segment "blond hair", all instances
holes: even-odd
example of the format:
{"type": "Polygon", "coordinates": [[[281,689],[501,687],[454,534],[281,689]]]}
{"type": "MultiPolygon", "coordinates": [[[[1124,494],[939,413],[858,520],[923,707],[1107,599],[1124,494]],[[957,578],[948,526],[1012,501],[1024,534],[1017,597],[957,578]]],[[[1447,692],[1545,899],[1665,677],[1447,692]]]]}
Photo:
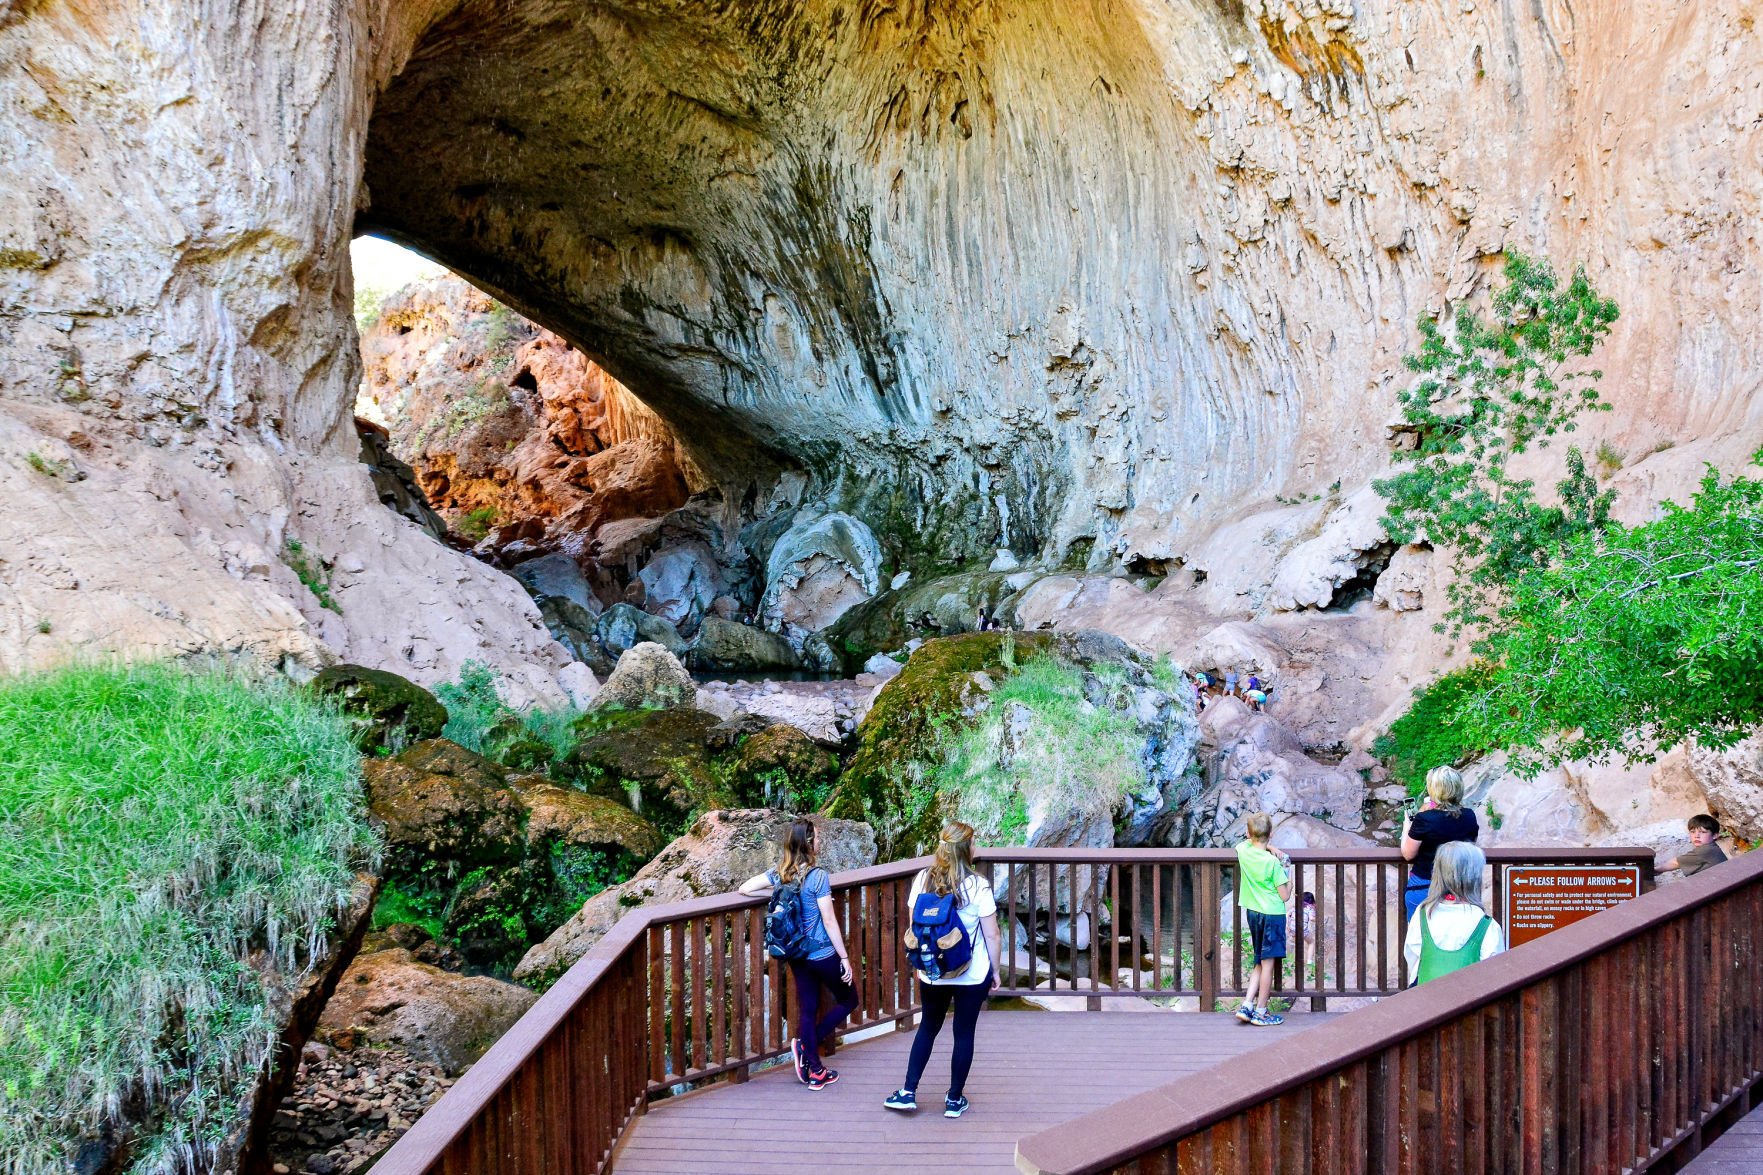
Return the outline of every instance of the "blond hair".
{"type": "Polygon", "coordinates": [[[1265,812],[1256,812],[1247,816],[1245,824],[1246,833],[1249,839],[1258,842],[1264,842],[1270,837],[1272,829],[1271,817],[1265,812]]]}
{"type": "Polygon", "coordinates": [[[963,822],[951,819],[941,830],[932,865],[926,871],[924,890],[940,895],[961,894],[968,878],[975,875],[972,853],[973,827],[963,822]]]}
{"type": "Polygon", "coordinates": [[[1426,790],[1438,808],[1450,815],[1455,815],[1461,810],[1464,788],[1462,776],[1454,767],[1440,766],[1430,770],[1426,777],[1426,790]]]}
{"type": "Polygon", "coordinates": [[[1484,852],[1472,842],[1456,841],[1440,845],[1435,856],[1428,895],[1421,908],[1422,915],[1430,918],[1435,907],[1447,896],[1476,907],[1485,915],[1487,911],[1481,897],[1486,858],[1484,852]]]}

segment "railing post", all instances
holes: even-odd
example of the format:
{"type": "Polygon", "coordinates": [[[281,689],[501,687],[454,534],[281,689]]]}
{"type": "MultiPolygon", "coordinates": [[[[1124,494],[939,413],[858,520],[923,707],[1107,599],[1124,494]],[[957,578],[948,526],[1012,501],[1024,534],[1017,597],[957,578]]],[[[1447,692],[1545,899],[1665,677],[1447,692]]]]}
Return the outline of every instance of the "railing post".
{"type": "Polygon", "coordinates": [[[1199,1011],[1214,1012],[1218,997],[1221,962],[1218,949],[1218,909],[1221,868],[1216,862],[1202,862],[1197,865],[1198,882],[1196,896],[1193,951],[1197,980],[1199,1011]]]}

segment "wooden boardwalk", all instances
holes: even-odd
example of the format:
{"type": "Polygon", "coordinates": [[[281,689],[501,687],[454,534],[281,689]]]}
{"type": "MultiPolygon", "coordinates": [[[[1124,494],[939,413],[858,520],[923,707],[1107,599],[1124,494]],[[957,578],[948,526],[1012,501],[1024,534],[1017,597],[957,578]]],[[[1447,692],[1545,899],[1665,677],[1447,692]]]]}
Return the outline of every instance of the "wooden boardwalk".
{"type": "Polygon", "coordinates": [[[959,1121],[942,1117],[942,1097],[947,1085],[951,1028],[946,1024],[919,1092],[921,1109],[912,1115],[888,1111],[880,1103],[902,1081],[912,1032],[896,1032],[846,1047],[829,1063],[841,1073],[838,1083],[818,1093],[798,1084],[788,1065],[765,1071],[743,1084],[721,1084],[684,1097],[656,1103],[634,1123],[613,1163],[616,1175],[665,1172],[756,1173],[787,1169],[833,1173],[869,1173],[910,1171],[1013,1172],[1016,1139],[1301,1032],[1334,1017],[1299,1012],[1278,1028],[1250,1028],[1223,1014],[1159,1012],[1069,1013],[987,1010],[978,1022],[975,1065],[965,1090],[973,1106],[959,1121]]]}
{"type": "Polygon", "coordinates": [[[1763,1108],[1758,1108],[1737,1122],[1703,1149],[1702,1153],[1682,1169],[1681,1175],[1755,1175],[1763,1170],[1763,1108]]]}

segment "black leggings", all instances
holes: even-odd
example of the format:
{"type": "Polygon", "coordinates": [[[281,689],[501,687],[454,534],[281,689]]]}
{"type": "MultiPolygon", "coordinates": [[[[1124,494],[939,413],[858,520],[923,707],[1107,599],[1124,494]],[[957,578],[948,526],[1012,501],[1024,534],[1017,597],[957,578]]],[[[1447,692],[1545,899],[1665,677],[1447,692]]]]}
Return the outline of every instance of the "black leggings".
{"type": "Polygon", "coordinates": [[[904,1088],[915,1092],[930,1058],[933,1046],[952,1003],[954,1007],[954,1044],[951,1062],[950,1097],[960,1097],[972,1064],[976,1023],[992,984],[990,977],[979,984],[955,985],[919,983],[919,995],[923,1010],[911,1049],[904,1088]]]}
{"type": "Polygon", "coordinates": [[[840,961],[836,955],[828,955],[818,959],[790,960],[789,967],[794,977],[798,1009],[797,1034],[804,1048],[806,1066],[812,1071],[823,1067],[819,1048],[845,1020],[858,1003],[854,988],[842,978],[840,961]],[[821,997],[823,986],[832,997],[831,1005],[822,1014],[821,997]]]}

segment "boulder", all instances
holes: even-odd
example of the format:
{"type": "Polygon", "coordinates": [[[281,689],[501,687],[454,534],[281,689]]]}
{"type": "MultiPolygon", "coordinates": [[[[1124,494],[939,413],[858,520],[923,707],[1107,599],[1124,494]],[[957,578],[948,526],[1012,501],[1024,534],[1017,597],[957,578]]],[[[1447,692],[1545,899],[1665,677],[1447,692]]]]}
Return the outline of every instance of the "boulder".
{"type": "Polygon", "coordinates": [[[689,645],[673,625],[628,603],[619,603],[607,608],[596,621],[595,634],[604,652],[614,659],[640,642],[653,642],[661,645],[677,657],[684,655],[689,645]]]}
{"type": "Polygon", "coordinates": [[[730,800],[713,768],[706,744],[710,730],[719,724],[717,716],[688,708],[619,713],[612,725],[596,728],[599,712],[592,712],[577,724],[584,736],[559,769],[590,792],[621,802],[660,826],[678,828],[688,813],[705,810],[730,800]]]}
{"type": "MultiPolygon", "coordinates": [[[[626,914],[637,907],[681,901],[733,891],[744,880],[774,865],[781,839],[792,818],[789,813],[765,808],[707,812],[630,880],[597,895],[556,932],[528,952],[513,973],[518,981],[538,986],[548,985],[599,941],[626,914]]],[[[865,824],[815,816],[820,864],[835,873],[874,864],[876,857],[875,833],[865,824]]]]}
{"type": "Polygon", "coordinates": [[[594,592],[580,566],[573,557],[562,553],[551,553],[516,564],[509,572],[541,603],[546,599],[562,600],[574,605],[590,618],[590,622],[604,610],[603,604],[594,592]]]}
{"type": "Polygon", "coordinates": [[[867,660],[863,665],[863,673],[873,675],[881,681],[885,681],[897,676],[903,667],[902,662],[884,654],[878,653],[867,660]]]}
{"type": "Polygon", "coordinates": [[[1693,746],[1688,749],[1688,768],[1705,794],[1711,812],[1719,818],[1725,830],[1748,841],[1763,836],[1763,730],[1728,748],[1721,750],[1693,746]]]}
{"type": "Polygon", "coordinates": [[[771,724],[741,740],[735,758],[736,776],[749,792],[761,794],[769,805],[788,808],[818,807],[839,769],[838,759],[796,727],[782,722],[771,724]]]}
{"type": "Polygon", "coordinates": [[[384,825],[390,867],[414,869],[429,860],[445,860],[461,867],[511,861],[520,857],[525,841],[525,812],[516,793],[506,785],[506,772],[494,762],[445,740],[431,739],[419,743],[395,758],[366,760],[362,769],[371,812],[384,825]]]}
{"type": "Polygon", "coordinates": [[[1226,697],[1212,703],[1201,718],[1204,726],[1216,740],[1218,750],[1208,763],[1209,789],[1201,807],[1210,815],[1191,831],[1200,843],[1227,844],[1240,839],[1243,819],[1252,812],[1311,816],[1335,827],[1352,832],[1363,828],[1366,786],[1359,774],[1340,766],[1320,763],[1307,756],[1297,736],[1270,714],[1253,712],[1238,699],[1226,697]]]}
{"type": "Polygon", "coordinates": [[[696,683],[689,672],[668,649],[657,643],[642,642],[624,652],[612,673],[600,687],[593,701],[594,708],[661,709],[691,704],[698,692],[696,683]]]}
{"type": "Polygon", "coordinates": [[[514,775],[508,780],[528,809],[527,840],[530,851],[538,852],[550,845],[620,852],[641,860],[648,860],[664,846],[663,838],[653,825],[622,804],[606,798],[559,786],[542,774],[514,775]]]}
{"type": "Polygon", "coordinates": [[[666,548],[654,555],[638,574],[645,591],[645,606],[649,612],[679,629],[689,631],[697,625],[721,590],[716,557],[708,546],[699,541],[688,541],[666,548]]]}
{"type": "Polygon", "coordinates": [[[839,652],[848,671],[858,669],[875,654],[900,650],[913,640],[971,632],[981,608],[993,615],[1007,614],[1005,603],[1012,593],[1006,573],[970,572],[910,583],[900,589],[882,592],[849,608],[831,625],[826,634],[832,647],[839,652]]]}
{"type": "Polygon", "coordinates": [[[797,669],[801,665],[795,651],[783,636],[710,615],[703,619],[695,638],[685,656],[685,663],[694,670],[751,673],[797,669]]]}
{"type": "Polygon", "coordinates": [[[813,739],[829,746],[837,746],[842,743],[843,733],[840,729],[836,703],[829,697],[781,690],[747,697],[743,703],[748,711],[776,722],[787,723],[813,739]]]}
{"type": "Polygon", "coordinates": [[[766,586],[760,609],[767,622],[805,633],[826,629],[852,607],[880,591],[881,548],[874,535],[862,521],[842,512],[816,517],[801,514],[772,547],[766,561],[766,586]]]}
{"type": "Polygon", "coordinates": [[[537,1001],[537,994],[523,987],[486,976],[464,976],[416,961],[407,949],[396,948],[358,956],[346,971],[320,1017],[320,1030],[330,1037],[349,1032],[372,1044],[402,1048],[418,1058],[439,1064],[452,1074],[461,1073],[537,1001]]]}
{"type": "Polygon", "coordinates": [[[609,671],[613,663],[600,648],[595,614],[566,598],[546,595],[536,600],[540,615],[551,635],[577,659],[603,672],[609,671]]]}
{"type": "Polygon", "coordinates": [[[320,671],[309,684],[313,691],[340,699],[355,728],[357,745],[365,752],[385,751],[398,752],[415,742],[439,737],[448,718],[447,711],[431,692],[394,673],[342,663],[320,671]]]}

